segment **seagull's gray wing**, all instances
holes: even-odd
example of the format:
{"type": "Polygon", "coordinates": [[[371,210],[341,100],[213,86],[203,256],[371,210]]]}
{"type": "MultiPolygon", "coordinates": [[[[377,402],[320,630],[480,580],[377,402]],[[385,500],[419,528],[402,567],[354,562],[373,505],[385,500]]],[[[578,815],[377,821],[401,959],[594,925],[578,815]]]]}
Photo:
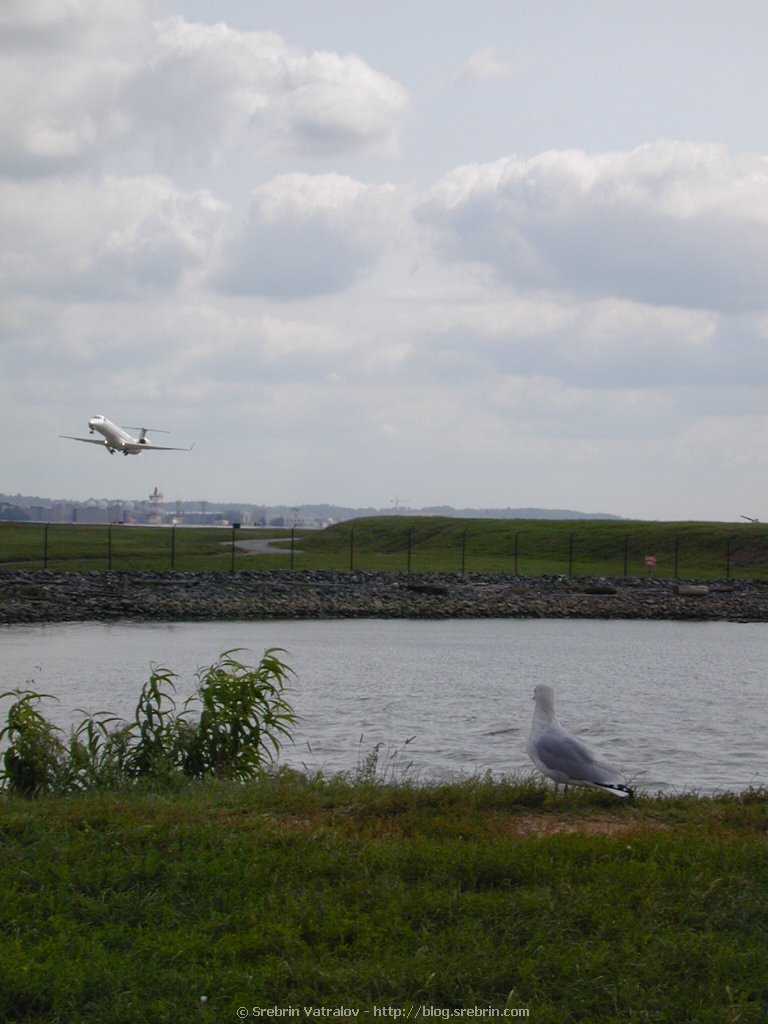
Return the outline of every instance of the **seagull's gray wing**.
{"type": "Polygon", "coordinates": [[[562,773],[574,782],[578,780],[601,785],[609,784],[615,781],[616,773],[607,766],[597,760],[588,748],[577,739],[560,728],[550,728],[534,741],[534,748],[539,758],[548,769],[562,773]]]}

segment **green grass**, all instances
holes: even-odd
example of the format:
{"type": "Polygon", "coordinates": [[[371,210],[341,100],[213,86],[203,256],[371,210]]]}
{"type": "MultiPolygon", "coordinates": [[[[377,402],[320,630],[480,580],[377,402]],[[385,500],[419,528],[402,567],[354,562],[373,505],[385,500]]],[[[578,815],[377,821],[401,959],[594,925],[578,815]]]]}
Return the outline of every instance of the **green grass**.
{"type": "MultiPolygon", "coordinates": [[[[27,568],[47,568],[59,571],[79,572],[92,571],[148,571],[211,572],[231,570],[233,557],[232,542],[285,536],[285,531],[208,528],[177,529],[152,527],[50,524],[46,527],[42,524],[0,523],[0,566],[8,569],[27,568]]],[[[263,556],[270,561],[285,562],[285,556],[263,556]]],[[[239,554],[235,547],[235,560],[239,554]]]]}
{"type": "Polygon", "coordinates": [[[0,978],[0,1020],[44,1024],[235,1021],[238,1006],[355,1008],[526,1009],[537,1024],[572,1022],[763,1023],[768,1002],[768,856],[765,791],[718,798],[641,798],[631,805],[588,792],[561,799],[534,780],[478,778],[434,786],[360,778],[309,778],[286,772],[243,785],[219,782],[31,801],[7,795],[0,797],[0,978]]]}
{"type": "Polygon", "coordinates": [[[293,553],[289,531],[84,526],[0,523],[0,569],[47,567],[59,571],[170,571],[202,572],[276,568],[380,571],[510,573],[526,575],[563,574],[577,576],[647,576],[646,555],[658,560],[652,574],[660,578],[710,579],[715,578],[768,579],[768,529],[760,524],[578,520],[498,520],[437,517],[385,516],[343,522],[321,531],[294,531],[293,553]],[[251,554],[232,546],[232,541],[277,538],[283,553],[251,554]]]}

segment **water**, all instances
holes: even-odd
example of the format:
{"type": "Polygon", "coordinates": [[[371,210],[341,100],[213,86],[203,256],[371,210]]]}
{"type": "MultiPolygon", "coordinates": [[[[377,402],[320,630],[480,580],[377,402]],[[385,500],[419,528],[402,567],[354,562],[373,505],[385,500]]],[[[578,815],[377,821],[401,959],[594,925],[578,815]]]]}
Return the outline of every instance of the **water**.
{"type": "MultiPolygon", "coordinates": [[[[284,658],[296,673],[290,698],[301,719],[294,746],[285,746],[280,763],[329,773],[355,769],[379,743],[379,767],[396,776],[407,769],[411,777],[428,780],[492,771],[499,774],[533,770],[524,750],[536,683],[554,684],[560,721],[627,774],[629,781],[651,792],[693,790],[706,793],[768,785],[768,706],[763,668],[768,648],[768,626],[761,624],[549,620],[331,621],[119,624],[84,623],[0,627],[0,691],[26,686],[55,695],[59,701],[46,707],[47,716],[65,728],[78,717],[73,710],[109,710],[130,718],[152,662],[175,670],[182,699],[195,691],[194,673],[229,648],[248,648],[242,659],[254,664],[268,646],[286,648],[284,658]]],[[[8,699],[0,704],[3,719],[8,699]]]]}

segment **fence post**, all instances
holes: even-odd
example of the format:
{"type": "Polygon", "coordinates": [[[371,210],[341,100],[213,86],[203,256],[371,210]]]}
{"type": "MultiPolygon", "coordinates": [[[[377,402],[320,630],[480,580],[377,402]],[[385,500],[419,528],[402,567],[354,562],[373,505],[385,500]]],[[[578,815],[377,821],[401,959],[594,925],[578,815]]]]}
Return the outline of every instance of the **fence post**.
{"type": "Polygon", "coordinates": [[[573,576],[573,555],[574,539],[574,535],[572,532],[569,537],[569,545],[568,568],[568,576],[571,577],[573,576]]]}
{"type": "Polygon", "coordinates": [[[676,538],[675,542],[674,551],[674,578],[679,580],[679,538],[676,538]]]}
{"type": "Polygon", "coordinates": [[[111,572],[112,570],[112,526],[111,522],[108,526],[108,571],[111,572]]]}
{"type": "Polygon", "coordinates": [[[407,542],[407,571],[410,575],[411,571],[412,551],[412,541],[413,529],[412,527],[408,529],[407,542]]]}
{"type": "Polygon", "coordinates": [[[295,534],[296,527],[294,523],[291,529],[290,561],[290,568],[292,572],[294,568],[294,556],[295,534]]]}
{"type": "Polygon", "coordinates": [[[461,574],[464,575],[465,573],[466,551],[466,547],[467,529],[462,534],[461,561],[461,574]]]}
{"type": "Polygon", "coordinates": [[[174,524],[171,530],[171,570],[174,571],[175,569],[176,537],[176,525],[174,524]]]}
{"type": "Polygon", "coordinates": [[[623,576],[625,580],[628,575],[628,561],[629,539],[630,539],[628,534],[624,540],[624,569],[623,576]]]}
{"type": "Polygon", "coordinates": [[[518,565],[519,543],[519,531],[516,531],[514,539],[514,575],[518,575],[518,565]]]}
{"type": "Polygon", "coordinates": [[[350,537],[349,560],[349,566],[350,572],[354,572],[354,532],[355,528],[353,523],[350,530],[350,537]]]}
{"type": "Polygon", "coordinates": [[[728,537],[726,547],[726,579],[730,581],[731,567],[731,539],[732,538],[728,537]]]}
{"type": "Polygon", "coordinates": [[[48,562],[48,530],[50,524],[46,523],[44,529],[44,545],[43,562],[43,566],[44,570],[47,570],[48,562]]]}

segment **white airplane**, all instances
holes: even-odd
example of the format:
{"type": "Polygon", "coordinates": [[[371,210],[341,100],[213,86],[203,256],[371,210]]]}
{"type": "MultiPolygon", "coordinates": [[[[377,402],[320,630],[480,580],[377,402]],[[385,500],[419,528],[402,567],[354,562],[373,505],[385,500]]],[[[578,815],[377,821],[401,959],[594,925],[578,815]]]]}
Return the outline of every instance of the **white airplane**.
{"type": "Polygon", "coordinates": [[[86,443],[99,445],[106,448],[112,455],[118,450],[125,455],[139,454],[147,450],[159,450],[190,451],[194,447],[194,443],[188,448],[181,448],[153,445],[146,436],[149,430],[166,433],[168,431],[156,431],[152,428],[141,427],[131,428],[139,431],[139,437],[135,438],[124,429],[116,425],[102,415],[97,415],[88,420],[91,435],[98,432],[103,438],[85,438],[68,435],[58,435],[62,437],[86,443]]]}

